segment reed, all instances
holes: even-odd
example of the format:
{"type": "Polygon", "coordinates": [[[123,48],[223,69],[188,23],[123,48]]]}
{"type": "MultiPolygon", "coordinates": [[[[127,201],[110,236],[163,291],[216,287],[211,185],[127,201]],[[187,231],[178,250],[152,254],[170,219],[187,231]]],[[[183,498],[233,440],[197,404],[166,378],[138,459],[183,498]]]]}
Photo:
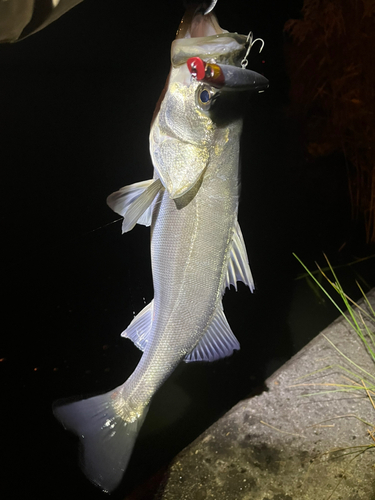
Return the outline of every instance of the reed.
{"type": "MultiPolygon", "coordinates": [[[[364,308],[353,301],[344,291],[331,264],[326,256],[327,267],[323,269],[317,265],[319,276],[309,270],[297,255],[293,254],[305,270],[307,275],[328,298],[335,306],[365,347],[365,351],[372,361],[372,369],[365,369],[360,364],[355,362],[345,353],[336,346],[328,337],[324,336],[327,341],[343,360],[342,364],[329,365],[303,377],[304,381],[299,380],[293,387],[309,386],[318,387],[318,390],[305,394],[300,397],[313,397],[319,395],[324,395],[328,398],[332,393],[341,392],[362,394],[367,397],[374,411],[374,418],[372,422],[367,421],[359,415],[354,414],[346,415],[339,415],[333,418],[355,418],[367,425],[367,440],[356,446],[338,448],[325,452],[334,458],[349,457],[354,460],[364,453],[370,451],[375,452],[375,312],[358,282],[357,283],[364,300],[364,308]],[[336,376],[340,373],[341,383],[337,382],[309,383],[308,378],[313,375],[325,372],[331,370],[336,376]],[[327,291],[320,280],[319,275],[331,286],[336,294],[337,298],[327,291]],[[328,277],[328,271],[332,277],[328,277]]],[[[329,500],[337,489],[341,481],[340,480],[325,500],[329,500]]]]}

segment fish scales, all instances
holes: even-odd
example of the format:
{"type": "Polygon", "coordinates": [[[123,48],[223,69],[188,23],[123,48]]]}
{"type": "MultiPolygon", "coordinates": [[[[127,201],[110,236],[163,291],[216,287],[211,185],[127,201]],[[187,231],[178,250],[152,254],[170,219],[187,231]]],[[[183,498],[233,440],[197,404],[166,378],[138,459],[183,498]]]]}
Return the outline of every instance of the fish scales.
{"type": "MultiPolygon", "coordinates": [[[[165,190],[152,227],[151,247],[152,265],[154,280],[154,308],[155,318],[150,336],[151,349],[146,347],[140,363],[124,388],[134,394],[134,406],[142,409],[149,401],[150,397],[171,373],[184,355],[188,354],[203,336],[222,297],[221,293],[238,204],[238,141],[228,141],[221,157],[213,156],[197,193],[191,202],[182,209],[177,209],[175,200],[171,200],[165,190]]],[[[237,123],[234,127],[240,133],[242,123],[237,123]]]]}

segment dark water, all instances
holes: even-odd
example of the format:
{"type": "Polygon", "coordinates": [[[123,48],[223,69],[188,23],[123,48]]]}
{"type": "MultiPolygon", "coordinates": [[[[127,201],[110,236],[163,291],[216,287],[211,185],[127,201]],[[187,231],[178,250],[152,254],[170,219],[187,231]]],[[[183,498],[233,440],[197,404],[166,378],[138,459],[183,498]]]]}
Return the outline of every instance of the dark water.
{"type": "MultiPolygon", "coordinates": [[[[14,492],[6,498],[18,498],[29,493],[45,494],[57,500],[73,495],[92,499],[105,497],[79,473],[75,438],[62,430],[51,414],[52,401],[64,397],[108,390],[125,381],[141,356],[136,347],[118,336],[134,316],[152,297],[148,228],[136,227],[131,233],[121,237],[120,224],[105,203],[106,196],[123,185],[152,177],[148,148],[148,132],[153,109],[169,69],[169,48],[182,13],[180,1],[146,5],[139,16],[130,18],[124,1],[86,1],[50,28],[18,44],[0,47],[1,170],[2,280],[1,392],[2,485],[8,484],[14,492]]],[[[314,164],[307,162],[300,147],[299,126],[286,116],[288,82],[283,68],[282,31],[283,22],[298,12],[299,2],[262,1],[262,7],[221,0],[216,11],[223,27],[243,33],[251,29],[267,43],[261,56],[253,55],[252,68],[264,73],[271,82],[270,90],[247,103],[242,149],[242,191],[240,219],[257,288],[253,295],[241,284],[238,293],[228,291],[224,299],[226,315],[241,344],[241,351],[218,363],[181,365],[157,394],[143,428],[122,487],[112,498],[121,498],[169,462],[171,458],[237,402],[246,397],[272,373],[338,315],[327,303],[317,301],[303,280],[294,281],[301,269],[291,254],[295,251],[309,266],[325,252],[338,264],[369,252],[363,244],[363,231],[351,223],[345,165],[339,156],[314,164]]],[[[339,274],[348,292],[354,294],[352,285],[356,274],[375,285],[374,267],[369,260],[339,274]]]]}

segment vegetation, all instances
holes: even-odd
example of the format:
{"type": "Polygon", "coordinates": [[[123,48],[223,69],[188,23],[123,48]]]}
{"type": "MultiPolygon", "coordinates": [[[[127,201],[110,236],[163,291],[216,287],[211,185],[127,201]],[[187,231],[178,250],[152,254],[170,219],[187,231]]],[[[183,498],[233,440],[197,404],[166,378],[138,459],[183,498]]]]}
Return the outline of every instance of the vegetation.
{"type": "Polygon", "coordinates": [[[375,57],[375,0],[304,0],[302,11],[303,19],[287,21],[284,28],[290,36],[286,45],[287,64],[291,81],[290,104],[291,111],[303,125],[304,137],[309,154],[313,157],[325,156],[338,151],[343,153],[348,171],[353,217],[361,216],[365,221],[367,240],[375,244],[375,57]]]}
{"type": "MultiPolygon", "coordinates": [[[[352,330],[358,335],[373,363],[373,370],[366,370],[338,348],[329,338],[325,337],[327,341],[339,354],[343,360],[343,364],[328,366],[306,376],[307,377],[327,370],[334,369],[336,374],[341,372],[342,382],[314,384],[304,383],[298,385],[312,385],[325,387],[321,391],[303,395],[309,397],[322,394],[329,395],[333,392],[351,392],[364,393],[375,411],[375,312],[359,284],[357,284],[362,293],[367,309],[358,305],[347,296],[338,280],[334,270],[327,258],[328,269],[333,278],[329,278],[324,270],[319,267],[320,275],[324,277],[337,293],[339,300],[335,300],[325,288],[321,282],[302,262],[298,257],[294,255],[306,271],[307,275],[328,298],[335,306],[349,324],[352,330]]],[[[356,414],[340,415],[333,418],[354,417],[368,426],[368,441],[360,445],[327,451],[336,458],[343,456],[352,456],[353,460],[368,451],[375,451],[375,412],[374,414],[374,422],[368,422],[356,414]]],[[[340,484],[340,480],[327,499],[330,499],[340,484]]]]}

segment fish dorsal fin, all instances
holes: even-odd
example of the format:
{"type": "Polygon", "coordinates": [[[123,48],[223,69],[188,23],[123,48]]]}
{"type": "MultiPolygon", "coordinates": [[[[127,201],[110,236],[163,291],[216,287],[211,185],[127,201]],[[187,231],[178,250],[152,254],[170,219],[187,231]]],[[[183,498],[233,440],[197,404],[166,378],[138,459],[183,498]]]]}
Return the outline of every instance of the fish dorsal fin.
{"type": "Polygon", "coordinates": [[[203,361],[214,361],[231,355],[234,350],[239,350],[240,346],[238,341],[232,331],[225,316],[221,302],[216,311],[212,321],[204,335],[195,348],[184,359],[185,362],[203,361]]]}
{"type": "Polygon", "coordinates": [[[241,281],[249,287],[252,292],[254,289],[254,283],[248,261],[248,258],[245,244],[241,230],[238,221],[236,220],[235,224],[227,270],[226,276],[224,284],[224,289],[233,285],[237,291],[237,281],[241,281]]]}
{"type": "Polygon", "coordinates": [[[153,299],[149,304],[144,307],[132,321],[124,332],[120,333],[122,337],[128,338],[143,352],[148,342],[148,336],[152,326],[153,314],[153,299]]]}
{"type": "Polygon", "coordinates": [[[122,228],[123,233],[130,231],[134,227],[137,222],[147,226],[151,225],[152,207],[152,203],[162,187],[161,179],[151,180],[139,182],[122,188],[120,190],[113,193],[107,198],[107,203],[112,210],[124,217],[122,228]]]}

